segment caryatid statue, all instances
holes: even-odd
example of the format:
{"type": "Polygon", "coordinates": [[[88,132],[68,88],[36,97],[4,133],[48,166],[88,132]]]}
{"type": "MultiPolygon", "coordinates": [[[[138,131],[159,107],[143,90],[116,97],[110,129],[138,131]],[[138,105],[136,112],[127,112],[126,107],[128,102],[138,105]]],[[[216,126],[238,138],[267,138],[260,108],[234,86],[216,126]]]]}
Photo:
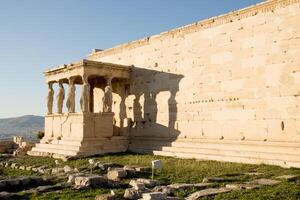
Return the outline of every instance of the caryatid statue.
{"type": "Polygon", "coordinates": [[[48,91],[47,102],[48,114],[52,114],[53,112],[52,113],[53,109],[53,105],[54,95],[54,91],[52,85],[53,87],[53,83],[49,82],[48,85],[48,91]]]}
{"type": "Polygon", "coordinates": [[[74,113],[75,111],[75,92],[76,88],[74,83],[74,79],[72,78],[70,78],[69,81],[69,85],[68,98],[66,104],[67,108],[69,113],[74,113]]]}
{"type": "Polygon", "coordinates": [[[82,88],[80,101],[81,109],[82,112],[89,112],[90,93],[90,86],[87,79],[87,76],[83,76],[83,83],[82,88]]]}
{"type": "Polygon", "coordinates": [[[108,83],[106,87],[105,88],[104,95],[102,99],[103,103],[103,112],[112,112],[112,94],[111,79],[107,80],[108,83]]]}
{"type": "Polygon", "coordinates": [[[59,82],[59,88],[57,96],[57,110],[60,115],[62,112],[63,107],[63,103],[65,96],[65,91],[63,85],[63,83],[61,82],[59,82]]]}

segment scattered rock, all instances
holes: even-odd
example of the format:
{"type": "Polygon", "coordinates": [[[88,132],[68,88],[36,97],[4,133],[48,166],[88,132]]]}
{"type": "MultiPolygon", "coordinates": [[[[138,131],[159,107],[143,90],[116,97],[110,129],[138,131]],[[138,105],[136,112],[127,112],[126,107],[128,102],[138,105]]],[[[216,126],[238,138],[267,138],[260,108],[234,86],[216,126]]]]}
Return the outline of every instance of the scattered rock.
{"type": "Polygon", "coordinates": [[[31,166],[29,166],[25,168],[27,171],[31,171],[33,167],[31,166]]]}
{"type": "Polygon", "coordinates": [[[253,189],[259,187],[259,185],[258,184],[250,183],[234,183],[230,184],[226,184],[226,188],[234,190],[245,189],[253,189]]]}
{"type": "Polygon", "coordinates": [[[82,173],[75,173],[77,174],[72,174],[68,176],[68,180],[67,183],[74,184],[75,180],[76,177],[80,176],[84,176],[84,174],[82,173]]]}
{"type": "Polygon", "coordinates": [[[102,195],[97,195],[95,198],[95,200],[117,200],[118,199],[115,195],[107,194],[100,194],[102,195]]]}
{"type": "Polygon", "coordinates": [[[2,189],[14,187],[14,188],[23,186],[21,187],[27,186],[31,184],[33,184],[37,185],[42,183],[45,182],[42,178],[38,177],[20,177],[18,178],[12,179],[0,180],[0,189],[2,189]]]}
{"type": "Polygon", "coordinates": [[[284,175],[276,177],[276,179],[286,180],[290,180],[289,181],[297,179],[298,176],[296,175],[284,175]]]}
{"type": "Polygon", "coordinates": [[[38,172],[38,169],[36,167],[32,167],[32,171],[34,172],[38,172]]]}
{"type": "Polygon", "coordinates": [[[129,182],[129,186],[130,184],[135,190],[144,191],[146,188],[145,184],[137,181],[136,180],[132,180],[129,182]]]}
{"type": "Polygon", "coordinates": [[[160,182],[158,180],[146,179],[140,178],[135,181],[145,184],[146,187],[152,188],[158,185],[160,185],[160,182]]]}
{"type": "Polygon", "coordinates": [[[129,188],[125,190],[124,197],[126,199],[140,199],[142,196],[142,192],[140,191],[138,191],[133,188],[129,188]]]}
{"type": "Polygon", "coordinates": [[[88,176],[79,176],[75,177],[75,179],[74,184],[75,182],[75,188],[79,189],[85,187],[92,187],[103,186],[107,186],[108,184],[108,180],[102,176],[95,175],[92,175],[88,176]]]}
{"type": "Polygon", "coordinates": [[[204,183],[215,182],[221,182],[225,181],[225,179],[221,177],[205,177],[202,182],[204,183]]]}
{"type": "Polygon", "coordinates": [[[149,173],[153,170],[149,167],[135,167],[135,171],[137,172],[148,173],[149,173]]]}
{"type": "Polygon", "coordinates": [[[4,181],[0,181],[0,190],[1,190],[6,187],[6,182],[4,181]]]}
{"type": "Polygon", "coordinates": [[[214,195],[222,193],[225,193],[230,191],[232,190],[224,187],[220,188],[211,188],[198,191],[194,193],[193,193],[186,198],[186,200],[196,200],[201,197],[214,195]]]}
{"type": "Polygon", "coordinates": [[[130,177],[131,176],[135,174],[135,168],[131,167],[127,165],[126,164],[123,168],[127,173],[130,177]]]}
{"type": "Polygon", "coordinates": [[[31,180],[31,178],[29,177],[19,177],[18,180],[19,180],[21,185],[24,186],[28,186],[30,184],[31,180]]]}
{"type": "Polygon", "coordinates": [[[167,194],[162,192],[152,192],[150,193],[143,193],[142,195],[142,199],[145,200],[166,200],[167,198],[167,194]]]}
{"type": "Polygon", "coordinates": [[[104,171],[108,171],[108,168],[121,167],[120,165],[112,163],[103,163],[97,162],[96,164],[100,169],[104,171]]]}
{"type": "Polygon", "coordinates": [[[68,173],[73,171],[73,170],[70,166],[66,165],[65,164],[64,168],[63,168],[65,173],[68,173]]]}
{"type": "Polygon", "coordinates": [[[168,194],[166,195],[171,195],[175,193],[176,189],[168,186],[157,186],[151,191],[156,192],[162,192],[168,194]]]}
{"type": "Polygon", "coordinates": [[[41,166],[37,168],[37,172],[42,173],[40,174],[50,173],[51,172],[49,168],[48,170],[46,165],[42,166],[41,166]]]}
{"type": "Polygon", "coordinates": [[[11,199],[17,199],[18,197],[18,195],[13,193],[4,192],[0,192],[0,198],[1,200],[4,199],[2,200],[11,199]]]}
{"type": "Polygon", "coordinates": [[[173,184],[165,186],[157,186],[152,190],[155,192],[162,192],[168,194],[166,195],[171,195],[175,193],[175,191],[181,189],[185,190],[187,189],[189,190],[194,188],[198,189],[202,189],[206,188],[211,185],[213,184],[211,183],[202,183],[192,184],[180,183],[177,183],[173,184]]]}
{"type": "Polygon", "coordinates": [[[16,163],[12,163],[11,166],[11,168],[16,168],[17,166],[17,164],[16,163]]]}
{"type": "Polygon", "coordinates": [[[248,172],[243,174],[247,175],[256,176],[263,175],[263,173],[257,172],[248,172]]]}
{"type": "Polygon", "coordinates": [[[192,184],[180,183],[177,183],[173,184],[167,186],[175,189],[190,189],[195,188],[200,189],[205,188],[213,184],[211,183],[202,183],[192,184]]]}
{"type": "Polygon", "coordinates": [[[40,185],[41,184],[47,182],[47,180],[40,177],[34,176],[36,177],[30,177],[31,182],[34,184],[40,185]]]}
{"type": "Polygon", "coordinates": [[[64,173],[64,171],[65,173],[64,168],[52,168],[51,173],[53,174],[57,174],[64,173]]]}
{"type": "Polygon", "coordinates": [[[123,168],[115,168],[115,169],[108,171],[107,176],[108,179],[111,180],[119,180],[126,177],[127,175],[126,169],[125,171],[123,168]]]}
{"type": "Polygon", "coordinates": [[[255,180],[249,183],[257,183],[255,184],[270,186],[275,185],[280,183],[281,182],[277,180],[267,179],[259,179],[255,180]]]}
{"type": "Polygon", "coordinates": [[[36,188],[25,191],[23,192],[27,194],[36,193],[46,192],[50,191],[63,189],[65,186],[61,184],[57,184],[55,185],[51,185],[39,186],[36,188]]]}
{"type": "Polygon", "coordinates": [[[20,166],[19,169],[21,170],[25,170],[26,168],[26,166],[20,166]]]}
{"type": "Polygon", "coordinates": [[[10,179],[8,180],[3,180],[6,182],[6,186],[9,187],[18,187],[20,184],[20,180],[16,179],[10,179]]]}

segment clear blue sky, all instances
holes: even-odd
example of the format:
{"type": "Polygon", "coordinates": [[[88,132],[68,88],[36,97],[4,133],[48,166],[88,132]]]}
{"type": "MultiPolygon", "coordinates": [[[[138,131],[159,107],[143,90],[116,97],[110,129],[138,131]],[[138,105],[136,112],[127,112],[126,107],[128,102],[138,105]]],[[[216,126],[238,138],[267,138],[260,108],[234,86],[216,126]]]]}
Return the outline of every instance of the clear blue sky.
{"type": "Polygon", "coordinates": [[[47,94],[47,89],[42,72],[47,68],[61,64],[68,63],[82,59],[95,48],[105,49],[125,42],[145,37],[198,21],[203,19],[221,14],[261,2],[261,0],[101,0],[28,0],[24,1],[14,0],[0,2],[0,88],[0,118],[18,116],[28,114],[44,115],[46,111],[45,98],[47,94]]]}

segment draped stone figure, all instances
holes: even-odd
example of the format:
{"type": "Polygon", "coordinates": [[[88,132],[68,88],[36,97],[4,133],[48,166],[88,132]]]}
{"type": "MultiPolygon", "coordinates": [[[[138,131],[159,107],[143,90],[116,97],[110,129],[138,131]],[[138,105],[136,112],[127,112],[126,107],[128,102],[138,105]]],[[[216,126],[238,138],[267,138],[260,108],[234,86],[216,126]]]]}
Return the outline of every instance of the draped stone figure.
{"type": "Polygon", "coordinates": [[[48,83],[48,91],[47,102],[48,114],[52,114],[53,112],[53,105],[54,95],[54,91],[52,87],[53,83],[48,83]]]}
{"type": "Polygon", "coordinates": [[[75,111],[75,92],[76,88],[74,84],[74,80],[72,79],[70,79],[69,82],[69,87],[68,98],[66,104],[67,108],[69,113],[74,113],[75,111]]]}
{"type": "Polygon", "coordinates": [[[102,99],[103,103],[103,112],[112,112],[112,87],[109,85],[108,84],[105,88],[104,95],[102,99]]]}
{"type": "Polygon", "coordinates": [[[83,77],[83,83],[82,88],[80,101],[81,111],[84,112],[89,112],[89,108],[90,96],[90,86],[87,80],[87,77],[83,77]]]}
{"type": "Polygon", "coordinates": [[[57,110],[60,115],[62,112],[63,106],[63,102],[65,97],[65,93],[63,85],[60,81],[59,84],[59,90],[57,96],[57,110]]]}

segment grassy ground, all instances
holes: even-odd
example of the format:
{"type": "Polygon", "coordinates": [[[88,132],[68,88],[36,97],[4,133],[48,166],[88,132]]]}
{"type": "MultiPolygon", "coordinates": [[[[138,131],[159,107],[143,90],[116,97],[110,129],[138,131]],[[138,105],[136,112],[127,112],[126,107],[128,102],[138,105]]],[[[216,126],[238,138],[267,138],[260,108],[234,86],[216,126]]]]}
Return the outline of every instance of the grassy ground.
{"type": "MultiPolygon", "coordinates": [[[[164,184],[175,183],[197,183],[202,182],[203,177],[214,176],[222,177],[226,179],[225,183],[216,184],[215,186],[223,186],[229,182],[240,182],[247,181],[259,178],[274,178],[277,176],[289,174],[299,175],[299,178],[293,181],[284,181],[276,186],[267,186],[256,189],[248,190],[233,191],[229,193],[217,195],[218,196],[203,198],[204,199],[288,199],[300,199],[300,169],[291,168],[287,169],[275,166],[242,164],[225,162],[205,161],[200,161],[189,159],[181,159],[155,156],[151,155],[123,154],[113,154],[115,155],[110,155],[91,157],[97,161],[117,163],[118,164],[136,166],[150,166],[152,160],[157,159],[161,159],[164,165],[163,169],[157,172],[155,178],[161,180],[164,184]],[[248,175],[243,175],[247,172],[260,172],[264,174],[258,176],[248,175]]],[[[80,191],[75,191],[71,189],[65,189],[59,192],[49,192],[37,195],[33,195],[28,198],[33,199],[93,199],[98,194],[108,193],[110,189],[99,188],[80,191]]],[[[17,158],[13,161],[23,165],[40,165],[55,166],[54,160],[49,158],[33,157],[26,156],[17,158]]],[[[62,167],[67,164],[73,167],[82,168],[80,167],[88,166],[88,158],[83,158],[62,163],[62,167]]],[[[27,172],[19,170],[14,170],[3,168],[2,171],[2,176],[23,175],[31,175],[31,172],[27,172]],[[30,173],[28,174],[21,174],[23,173],[30,173]]],[[[176,196],[183,198],[194,191],[182,191],[184,190],[176,192],[176,196]]],[[[143,174],[143,177],[150,178],[151,174],[143,174]]],[[[123,190],[121,189],[116,192],[123,192],[123,190]]]]}

